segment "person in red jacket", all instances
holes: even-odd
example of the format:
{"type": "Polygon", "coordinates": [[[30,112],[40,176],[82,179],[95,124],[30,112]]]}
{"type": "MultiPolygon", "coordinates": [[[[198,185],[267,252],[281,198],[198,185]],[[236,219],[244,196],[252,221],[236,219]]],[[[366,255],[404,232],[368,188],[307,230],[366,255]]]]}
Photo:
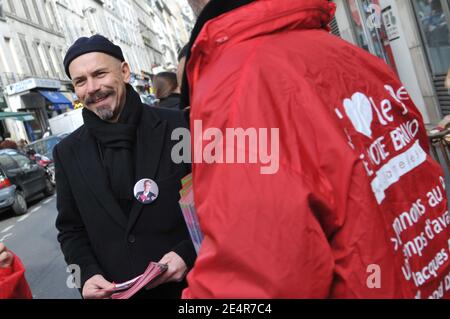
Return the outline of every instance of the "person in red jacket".
{"type": "Polygon", "coordinates": [[[330,34],[328,26],[334,15],[336,5],[324,0],[211,0],[199,16],[190,42],[184,87],[184,103],[191,106],[191,126],[194,146],[193,183],[195,203],[204,238],[195,266],[188,276],[188,287],[183,293],[183,298],[448,298],[450,277],[450,218],[442,168],[430,157],[427,135],[421,115],[396,75],[382,60],[330,34]],[[265,170],[270,149],[274,156],[272,170],[265,170]]]}
{"type": "Polygon", "coordinates": [[[32,297],[31,291],[25,278],[24,274],[25,270],[19,258],[6,248],[4,244],[0,243],[0,299],[31,299],[32,297]]]}

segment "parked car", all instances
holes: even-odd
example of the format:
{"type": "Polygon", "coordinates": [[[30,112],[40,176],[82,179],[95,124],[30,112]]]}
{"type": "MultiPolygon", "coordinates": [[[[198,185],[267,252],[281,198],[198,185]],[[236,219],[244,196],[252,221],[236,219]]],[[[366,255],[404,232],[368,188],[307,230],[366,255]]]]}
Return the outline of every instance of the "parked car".
{"type": "Polygon", "coordinates": [[[55,193],[55,189],[48,177],[44,169],[37,164],[32,162],[29,158],[15,150],[10,149],[0,150],[0,211],[4,211],[11,208],[15,215],[21,215],[27,213],[27,201],[36,194],[43,193],[47,196],[51,196],[55,193]]]}
{"type": "Polygon", "coordinates": [[[53,186],[56,186],[55,171],[54,164],[53,160],[52,160],[45,156],[37,153],[32,149],[28,149],[26,153],[27,157],[34,163],[36,163],[45,170],[46,173],[53,186]]]}
{"type": "Polygon", "coordinates": [[[156,102],[158,101],[154,94],[142,94],[140,95],[142,103],[146,104],[150,106],[155,106],[156,102]]]}
{"type": "Polygon", "coordinates": [[[54,146],[58,144],[63,138],[69,135],[70,134],[61,134],[59,135],[54,135],[41,139],[35,141],[31,143],[26,146],[26,150],[33,150],[38,154],[42,155],[52,160],[53,160],[53,154],[52,154],[54,146]]]}
{"type": "Polygon", "coordinates": [[[52,136],[35,141],[31,143],[26,146],[26,153],[29,158],[34,161],[39,165],[44,168],[51,182],[54,187],[56,185],[55,176],[55,172],[53,160],[53,148],[65,137],[69,135],[68,133],[61,134],[52,136]]]}

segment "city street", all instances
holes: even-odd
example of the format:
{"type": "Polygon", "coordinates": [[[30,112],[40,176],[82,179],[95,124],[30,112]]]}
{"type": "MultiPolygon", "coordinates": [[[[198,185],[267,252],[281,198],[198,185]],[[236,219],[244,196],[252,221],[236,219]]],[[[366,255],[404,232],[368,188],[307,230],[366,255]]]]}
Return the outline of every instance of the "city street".
{"type": "Polygon", "coordinates": [[[22,216],[16,217],[9,211],[5,212],[0,215],[0,241],[20,257],[26,269],[26,277],[32,291],[34,299],[70,299],[81,298],[77,289],[70,289],[65,285],[69,274],[66,271],[66,265],[56,238],[57,232],[55,225],[55,220],[57,215],[56,204],[56,195],[46,198],[41,195],[29,203],[28,213],[22,216]]]}

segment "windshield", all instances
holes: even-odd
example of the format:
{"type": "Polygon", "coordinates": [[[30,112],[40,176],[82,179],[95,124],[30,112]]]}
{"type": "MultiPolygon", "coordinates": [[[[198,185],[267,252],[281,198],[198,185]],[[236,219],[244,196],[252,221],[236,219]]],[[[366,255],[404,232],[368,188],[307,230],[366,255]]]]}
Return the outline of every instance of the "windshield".
{"type": "Polygon", "coordinates": [[[37,153],[41,155],[43,155],[53,160],[52,154],[54,146],[62,139],[58,137],[51,137],[46,139],[36,141],[28,145],[28,149],[32,149],[37,153]]]}

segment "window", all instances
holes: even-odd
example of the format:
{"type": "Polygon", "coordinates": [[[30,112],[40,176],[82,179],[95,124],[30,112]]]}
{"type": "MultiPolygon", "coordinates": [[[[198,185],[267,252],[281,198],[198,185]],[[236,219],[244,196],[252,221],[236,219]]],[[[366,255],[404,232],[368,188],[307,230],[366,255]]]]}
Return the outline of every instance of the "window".
{"type": "Polygon", "coordinates": [[[49,49],[49,53],[52,63],[52,64],[54,68],[56,77],[61,78],[62,78],[61,73],[61,71],[59,65],[59,61],[58,61],[56,56],[55,55],[55,49],[49,46],[48,49],[49,49]]]}
{"type": "Polygon", "coordinates": [[[16,163],[10,156],[6,155],[0,155],[0,164],[2,168],[6,171],[18,168],[17,164],[16,163]]]}
{"type": "Polygon", "coordinates": [[[416,15],[424,44],[433,75],[440,74],[446,74],[450,66],[450,27],[447,21],[450,20],[446,15],[450,6],[450,1],[447,2],[438,0],[413,0],[416,15]]]}
{"type": "MultiPolygon", "coordinates": [[[[7,54],[8,47],[6,46],[5,45],[5,50],[0,50],[0,69],[6,71],[7,73],[10,72],[9,64],[11,64],[10,59],[11,58],[7,58],[6,54],[7,54]]],[[[2,86],[2,81],[0,76],[0,86],[2,86]]],[[[0,99],[1,99],[3,95],[1,93],[0,95],[0,99]]],[[[0,101],[0,105],[2,105],[2,101],[0,101]]],[[[0,125],[0,130],[1,128],[1,123],[0,125]]]]}
{"type": "Polygon", "coordinates": [[[63,62],[59,53],[57,49],[55,47],[54,50],[54,56],[56,60],[58,67],[60,78],[62,78],[62,76],[61,71],[62,73],[64,69],[63,65],[63,62]]]}
{"type": "Polygon", "coordinates": [[[11,38],[5,37],[4,38],[5,46],[6,50],[1,53],[5,54],[6,59],[4,62],[5,67],[6,65],[6,70],[13,73],[15,72],[19,73],[23,73],[22,66],[19,62],[18,55],[12,42],[11,38]],[[11,62],[13,63],[5,63],[5,61],[11,62]],[[12,57],[12,62],[10,58],[10,57],[12,57]]]}
{"type": "Polygon", "coordinates": [[[29,145],[28,147],[34,149],[38,154],[43,155],[47,157],[52,158],[52,152],[57,143],[62,139],[58,137],[51,137],[46,139],[37,141],[30,144],[29,145]]]}
{"type": "Polygon", "coordinates": [[[52,5],[52,3],[46,0],[44,0],[44,14],[48,24],[50,27],[52,29],[56,31],[58,30],[58,27],[56,19],[52,5]]]}
{"type": "Polygon", "coordinates": [[[74,42],[74,38],[72,32],[69,22],[66,20],[64,20],[63,23],[64,26],[66,31],[66,36],[68,39],[70,43],[72,43],[74,42]]]}
{"type": "Polygon", "coordinates": [[[16,161],[20,168],[30,168],[31,166],[31,161],[25,156],[18,154],[11,154],[11,157],[16,161]]]}
{"type": "Polygon", "coordinates": [[[13,0],[8,0],[9,9],[10,13],[15,14],[16,14],[16,12],[13,0]]]}
{"type": "Polygon", "coordinates": [[[48,5],[50,9],[50,14],[51,12],[52,19],[54,22],[54,29],[56,30],[60,30],[60,29],[59,25],[57,21],[57,17],[53,6],[51,2],[48,2],[48,5]]]}
{"type": "Polygon", "coordinates": [[[395,70],[395,63],[392,54],[390,54],[389,42],[387,38],[385,27],[382,22],[381,15],[377,14],[377,10],[381,8],[379,0],[347,0],[348,10],[350,14],[353,28],[357,41],[358,46],[381,58],[395,70]]]}
{"type": "Polygon", "coordinates": [[[26,17],[30,22],[32,20],[31,17],[28,7],[28,6],[25,0],[20,1],[22,2],[22,6],[23,6],[26,17]]]}
{"type": "Polygon", "coordinates": [[[0,2],[0,18],[3,18],[4,17],[3,4],[4,3],[0,2]]]}
{"type": "MultiPolygon", "coordinates": [[[[63,61],[64,56],[65,58],[65,53],[63,53],[67,51],[67,49],[64,49],[64,51],[61,47],[59,50],[59,60],[62,61],[63,61]]],[[[64,65],[63,66],[64,68],[64,65]]]]}
{"type": "Polygon", "coordinates": [[[20,41],[22,48],[24,54],[29,68],[29,73],[30,71],[31,75],[36,75],[36,70],[31,57],[27,42],[26,41],[25,36],[19,34],[20,41]]]}
{"type": "Polygon", "coordinates": [[[32,0],[34,9],[35,11],[36,16],[38,20],[38,22],[40,25],[44,25],[42,19],[36,0],[32,0]]]}
{"type": "Polygon", "coordinates": [[[47,25],[51,28],[53,28],[53,23],[50,18],[49,15],[47,8],[47,1],[44,1],[43,9],[44,15],[45,21],[46,19],[47,25]]]}
{"type": "Polygon", "coordinates": [[[45,47],[44,52],[45,52],[48,63],[52,76],[56,76],[57,73],[56,72],[54,64],[52,59],[51,56],[50,49],[51,51],[51,46],[47,44],[45,47]]]}
{"type": "Polygon", "coordinates": [[[40,46],[39,42],[34,42],[33,45],[35,52],[36,57],[37,57],[39,68],[40,69],[39,71],[41,75],[46,75],[45,69],[43,64],[41,56],[39,50],[39,46],[40,46]]]}

